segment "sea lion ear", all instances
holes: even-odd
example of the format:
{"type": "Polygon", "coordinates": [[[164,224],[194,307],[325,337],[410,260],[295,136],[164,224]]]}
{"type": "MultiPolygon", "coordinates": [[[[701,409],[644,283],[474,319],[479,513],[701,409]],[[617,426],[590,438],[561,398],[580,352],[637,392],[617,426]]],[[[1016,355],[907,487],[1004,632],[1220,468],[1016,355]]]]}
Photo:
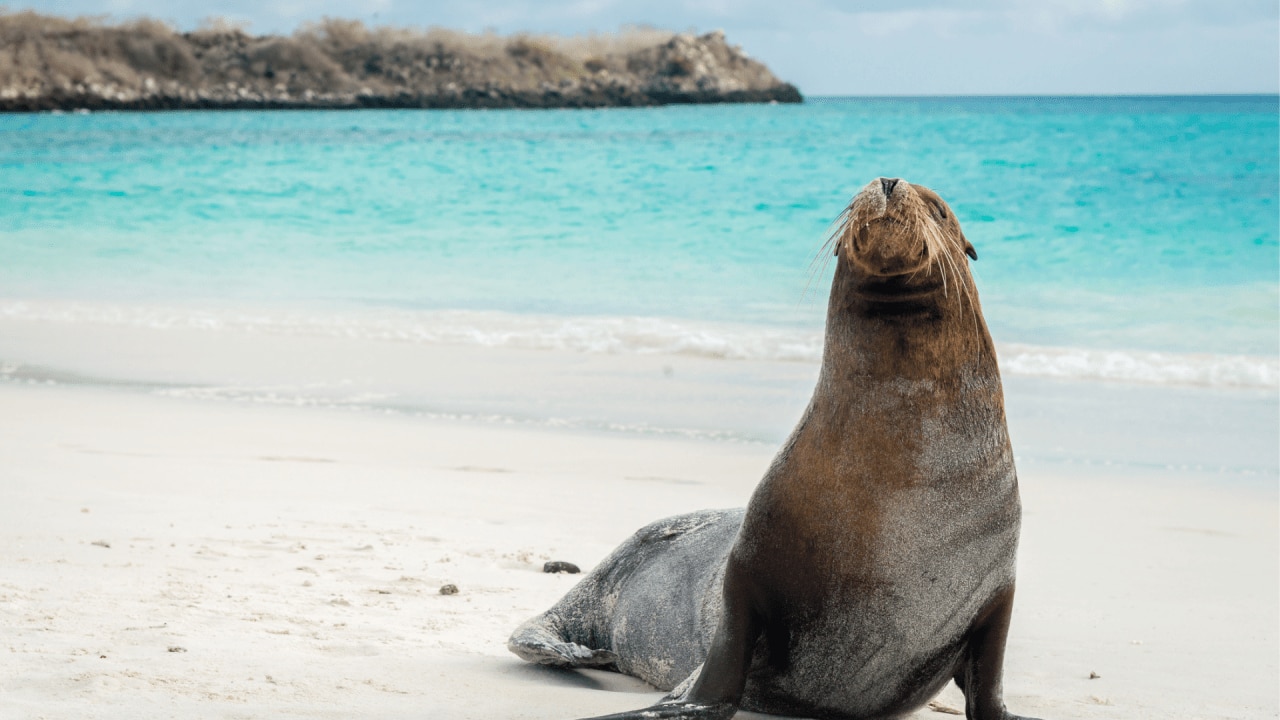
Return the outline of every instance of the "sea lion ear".
{"type": "Polygon", "coordinates": [[[966,255],[975,261],[979,258],[978,257],[976,250],[972,244],[966,240],[965,243],[965,247],[964,251],[966,255]]]}

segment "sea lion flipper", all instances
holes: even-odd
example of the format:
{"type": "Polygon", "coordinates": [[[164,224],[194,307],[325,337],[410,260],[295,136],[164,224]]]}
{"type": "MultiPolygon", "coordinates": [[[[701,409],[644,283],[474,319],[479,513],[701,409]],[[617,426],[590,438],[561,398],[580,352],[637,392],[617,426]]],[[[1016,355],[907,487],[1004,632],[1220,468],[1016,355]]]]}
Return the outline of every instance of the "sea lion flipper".
{"type": "Polygon", "coordinates": [[[1004,653],[1013,604],[1014,586],[1009,586],[998,594],[978,613],[968,633],[964,657],[954,680],[965,695],[967,716],[972,720],[1036,720],[1013,715],[1006,710],[1003,699],[1002,684],[1004,653]]]}
{"type": "Polygon", "coordinates": [[[530,620],[516,630],[508,641],[508,649],[528,662],[558,667],[606,667],[616,664],[617,655],[609,650],[590,648],[569,640],[560,632],[555,618],[548,613],[530,620]]]}
{"type": "Polygon", "coordinates": [[[755,646],[764,629],[762,619],[749,600],[757,595],[749,585],[750,573],[742,570],[731,553],[726,569],[722,592],[723,610],[703,664],[693,672],[691,688],[680,699],[685,702],[713,706],[727,703],[737,706],[741,701],[755,646]]]}
{"type": "Polygon", "coordinates": [[[589,718],[584,720],[729,720],[737,712],[737,705],[732,703],[705,704],[701,703],[677,702],[675,703],[662,703],[644,709],[589,718]]]}
{"type": "Polygon", "coordinates": [[[700,665],[666,697],[657,704],[644,709],[591,718],[586,720],[728,720],[736,714],[746,683],[746,677],[756,643],[763,630],[763,625],[747,599],[753,596],[743,585],[744,575],[739,571],[735,572],[734,563],[731,556],[725,575],[723,589],[723,609],[705,661],[700,665]]]}

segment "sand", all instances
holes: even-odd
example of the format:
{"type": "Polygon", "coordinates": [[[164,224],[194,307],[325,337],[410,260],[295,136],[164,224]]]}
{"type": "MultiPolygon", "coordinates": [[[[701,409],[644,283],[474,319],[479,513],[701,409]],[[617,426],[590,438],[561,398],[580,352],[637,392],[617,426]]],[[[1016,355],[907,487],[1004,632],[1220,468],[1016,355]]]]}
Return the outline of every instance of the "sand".
{"type": "MultiPolygon", "coordinates": [[[[0,718],[178,717],[569,718],[643,706],[660,695],[638,681],[604,672],[562,672],[529,666],[505,651],[505,637],[519,622],[551,605],[578,577],[541,573],[545,560],[567,560],[589,568],[636,528],[658,517],[700,508],[742,505],[772,455],[769,444],[662,438],[431,420],[363,411],[261,407],[80,387],[0,384],[0,718]]],[[[1006,698],[1013,711],[1044,718],[1272,718],[1278,714],[1277,495],[1272,483],[1237,483],[1168,469],[1118,474],[1039,463],[1021,469],[1025,514],[1017,606],[1006,666],[1006,698]]],[[[951,686],[938,701],[959,707],[959,692],[951,686]]],[[[925,709],[916,718],[948,717],[925,709]]]]}

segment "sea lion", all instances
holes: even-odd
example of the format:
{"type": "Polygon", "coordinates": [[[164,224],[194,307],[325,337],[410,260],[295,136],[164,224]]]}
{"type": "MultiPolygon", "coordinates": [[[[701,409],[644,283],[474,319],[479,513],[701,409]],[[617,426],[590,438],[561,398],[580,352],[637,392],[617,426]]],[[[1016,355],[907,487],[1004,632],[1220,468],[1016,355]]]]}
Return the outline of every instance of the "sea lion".
{"type": "Polygon", "coordinates": [[[618,548],[551,609],[520,626],[509,640],[509,649],[528,661],[557,666],[614,668],[672,692],[652,708],[606,716],[610,720],[661,718],[725,719],[741,708],[781,715],[859,720],[900,717],[923,705],[953,678],[964,693],[969,720],[1011,720],[1002,698],[1003,655],[1012,606],[1021,508],[994,347],[984,322],[967,259],[977,256],[946,203],[932,190],[897,179],[879,178],[862,189],[843,212],[831,241],[838,259],[828,306],[822,367],[812,400],[743,510],[702,511],[649,524],[618,548]]]}

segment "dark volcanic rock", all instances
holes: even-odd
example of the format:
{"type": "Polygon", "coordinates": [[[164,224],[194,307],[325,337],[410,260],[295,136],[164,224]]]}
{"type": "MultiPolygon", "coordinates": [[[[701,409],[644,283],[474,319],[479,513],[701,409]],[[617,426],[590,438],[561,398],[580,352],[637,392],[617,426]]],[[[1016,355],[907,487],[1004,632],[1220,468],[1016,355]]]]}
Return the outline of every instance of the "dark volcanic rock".
{"type": "Polygon", "coordinates": [[[661,105],[679,103],[802,102],[801,94],[715,31],[697,37],[646,30],[592,38],[472,35],[436,30],[422,32],[391,28],[367,28],[358,22],[334,20],[303,28],[291,36],[251,36],[235,28],[217,28],[181,33],[150,19],[112,26],[85,19],[70,20],[23,12],[0,14],[0,111],[222,109],[489,108],[547,108],[661,105]]]}

